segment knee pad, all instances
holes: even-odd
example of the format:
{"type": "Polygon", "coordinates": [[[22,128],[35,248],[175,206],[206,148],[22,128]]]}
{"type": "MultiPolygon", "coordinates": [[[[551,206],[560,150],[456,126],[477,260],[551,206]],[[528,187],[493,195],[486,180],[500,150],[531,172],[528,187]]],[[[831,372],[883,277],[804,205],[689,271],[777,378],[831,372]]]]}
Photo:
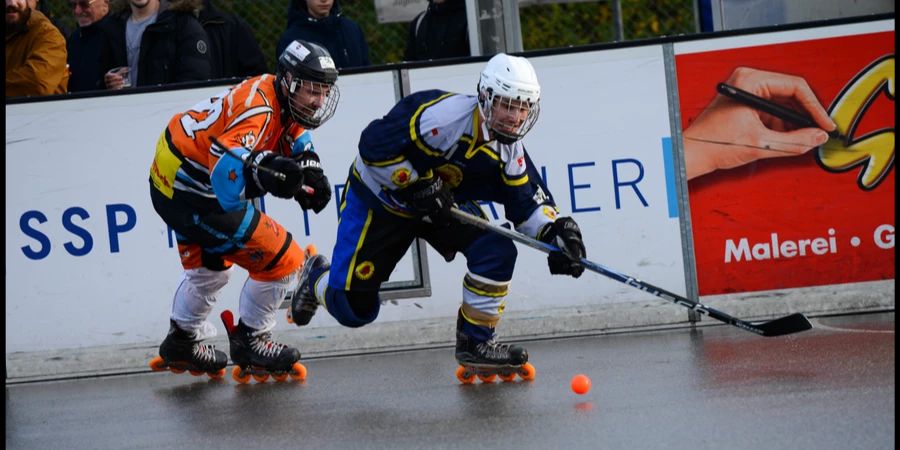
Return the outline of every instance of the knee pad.
{"type": "Polygon", "coordinates": [[[368,292],[356,292],[334,289],[329,287],[327,290],[325,304],[328,311],[341,325],[354,328],[363,326],[372,322],[376,319],[380,310],[380,299],[376,291],[368,292]]]}
{"type": "Polygon", "coordinates": [[[247,279],[242,289],[239,300],[239,311],[244,324],[257,330],[268,331],[276,326],[275,314],[278,307],[296,287],[298,274],[293,273],[280,279],[272,281],[262,281],[251,278],[247,279]]]}
{"type": "Polygon", "coordinates": [[[466,250],[467,265],[470,272],[493,280],[511,280],[517,257],[517,249],[513,241],[505,237],[492,233],[486,233],[474,241],[466,250]]]}

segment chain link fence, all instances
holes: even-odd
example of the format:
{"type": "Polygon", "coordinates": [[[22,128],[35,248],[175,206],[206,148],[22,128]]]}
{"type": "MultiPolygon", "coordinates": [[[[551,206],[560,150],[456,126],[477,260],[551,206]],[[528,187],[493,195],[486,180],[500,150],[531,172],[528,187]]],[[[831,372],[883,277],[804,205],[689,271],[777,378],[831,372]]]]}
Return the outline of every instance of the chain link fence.
{"type": "MultiPolygon", "coordinates": [[[[618,41],[616,28],[621,26],[621,36],[624,41],[671,35],[695,33],[697,29],[693,0],[618,0],[621,24],[616,24],[615,1],[590,1],[576,0],[570,3],[558,3],[554,0],[534,0],[519,9],[523,49],[529,51],[618,41]]],[[[409,22],[380,23],[374,0],[339,0],[344,15],[358,23],[363,30],[370,49],[370,59],[374,65],[402,62],[409,22]]],[[[250,24],[272,71],[275,66],[275,47],[286,26],[289,0],[215,0],[216,8],[238,14],[250,24]]],[[[69,31],[74,30],[76,25],[67,0],[41,0],[46,4],[42,6],[61,27],[69,31]]]]}

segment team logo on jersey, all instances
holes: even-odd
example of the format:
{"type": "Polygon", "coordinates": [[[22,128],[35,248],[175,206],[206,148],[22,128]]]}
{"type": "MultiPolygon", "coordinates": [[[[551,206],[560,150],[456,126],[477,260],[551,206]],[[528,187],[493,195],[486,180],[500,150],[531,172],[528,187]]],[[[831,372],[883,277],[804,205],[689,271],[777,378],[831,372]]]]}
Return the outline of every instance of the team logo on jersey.
{"type": "Polygon", "coordinates": [[[521,168],[524,168],[525,166],[525,160],[524,156],[520,156],[516,161],[517,165],[521,168]]]}
{"type": "Polygon", "coordinates": [[[404,167],[400,167],[392,173],[391,178],[393,184],[401,188],[406,187],[409,183],[411,174],[410,170],[404,167]]]}
{"type": "Polygon", "coordinates": [[[361,280],[367,280],[371,278],[375,273],[375,269],[374,264],[370,261],[364,261],[357,266],[354,272],[356,277],[361,280]]]}
{"type": "Polygon", "coordinates": [[[463,179],[463,173],[461,169],[455,165],[451,164],[446,164],[434,169],[441,178],[444,181],[455,188],[459,186],[463,179]]]}
{"type": "Polygon", "coordinates": [[[252,130],[248,132],[248,133],[239,137],[239,141],[242,146],[247,148],[252,149],[256,142],[257,138],[252,130]]]}
{"type": "Polygon", "coordinates": [[[228,177],[229,181],[234,182],[237,180],[237,174],[235,170],[233,169],[231,169],[228,174],[228,177]]]}
{"type": "Polygon", "coordinates": [[[198,40],[197,43],[197,51],[201,54],[206,54],[208,49],[207,43],[206,42],[202,40],[198,40]]]}
{"type": "Polygon", "coordinates": [[[537,188],[535,193],[533,196],[533,201],[537,204],[541,204],[548,200],[549,200],[549,198],[543,190],[542,188],[538,187],[537,188]]]}
{"type": "Polygon", "coordinates": [[[543,214],[550,219],[555,221],[557,217],[557,213],[556,209],[545,205],[542,209],[543,214]]]}

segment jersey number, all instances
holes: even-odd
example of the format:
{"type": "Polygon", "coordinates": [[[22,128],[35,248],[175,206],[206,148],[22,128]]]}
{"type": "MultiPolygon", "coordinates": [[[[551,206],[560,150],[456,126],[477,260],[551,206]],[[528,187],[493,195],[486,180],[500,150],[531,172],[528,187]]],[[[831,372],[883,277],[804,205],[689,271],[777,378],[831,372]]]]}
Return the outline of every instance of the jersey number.
{"type": "Polygon", "coordinates": [[[193,140],[196,132],[205,130],[211,126],[219,117],[222,111],[224,94],[215,96],[198,103],[191,108],[189,112],[206,113],[204,120],[197,121],[194,117],[187,113],[183,114],[180,120],[184,133],[193,140]]]}

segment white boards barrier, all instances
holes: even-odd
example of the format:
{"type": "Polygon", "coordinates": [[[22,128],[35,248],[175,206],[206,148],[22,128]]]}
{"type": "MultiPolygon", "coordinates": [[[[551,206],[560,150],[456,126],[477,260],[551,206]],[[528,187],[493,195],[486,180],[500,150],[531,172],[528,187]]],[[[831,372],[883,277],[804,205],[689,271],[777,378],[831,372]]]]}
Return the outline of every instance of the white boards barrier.
{"type": "MultiPolygon", "coordinates": [[[[6,262],[7,378],[52,372],[26,355],[104,348],[140,348],[143,353],[153,352],[166,333],[172,295],[182,273],[172,238],[150,204],[147,176],[155,142],[171,116],[224,89],[218,87],[6,105],[6,262]]],[[[687,295],[685,262],[692,263],[692,250],[682,237],[690,224],[679,204],[679,183],[683,182],[673,121],[665,77],[675,71],[660,44],[531,57],[543,88],[541,118],[524,142],[564,214],[574,216],[584,232],[588,258],[681,295],[687,295]]],[[[543,254],[522,248],[508,300],[507,315],[518,317],[559,309],[571,312],[598,306],[613,315],[617,305],[661,305],[666,303],[628,286],[588,273],[578,279],[549,275],[543,254]]],[[[392,70],[341,76],[338,82],[343,95],[336,115],[312,136],[337,195],[342,187],[362,128],[394,106],[397,80],[392,70]]],[[[428,249],[430,297],[395,300],[384,306],[377,323],[453,322],[462,294],[463,258],[448,263],[428,249]]],[[[266,212],[287,227],[301,244],[312,243],[330,254],[337,222],[337,203],[332,203],[319,215],[304,215],[295,203],[269,197],[265,203],[266,212]]],[[[435,88],[473,95],[482,62],[446,66],[404,69],[411,91],[435,88]]],[[[235,310],[245,272],[236,271],[212,314],[226,308],[235,310]]],[[[336,322],[324,311],[313,319],[309,329],[333,335],[336,322]]],[[[843,311],[893,306],[893,301],[879,297],[864,304],[847,305],[843,311]]],[[[687,311],[662,315],[656,325],[687,321],[687,311]]],[[[400,264],[395,280],[413,277],[412,265],[400,264]]],[[[592,329],[590,324],[570,320],[572,332],[592,329]]],[[[275,333],[297,329],[280,318],[275,333]]],[[[637,323],[627,318],[619,326],[654,325],[653,320],[637,323]]],[[[485,210],[502,219],[500,206],[488,204],[485,210]]],[[[823,311],[841,311],[842,305],[822,307],[823,311]]],[[[142,369],[138,363],[119,370],[142,369]]],[[[894,293],[892,281],[882,288],[894,293]]],[[[828,26],[818,34],[828,36],[828,26]]]]}

